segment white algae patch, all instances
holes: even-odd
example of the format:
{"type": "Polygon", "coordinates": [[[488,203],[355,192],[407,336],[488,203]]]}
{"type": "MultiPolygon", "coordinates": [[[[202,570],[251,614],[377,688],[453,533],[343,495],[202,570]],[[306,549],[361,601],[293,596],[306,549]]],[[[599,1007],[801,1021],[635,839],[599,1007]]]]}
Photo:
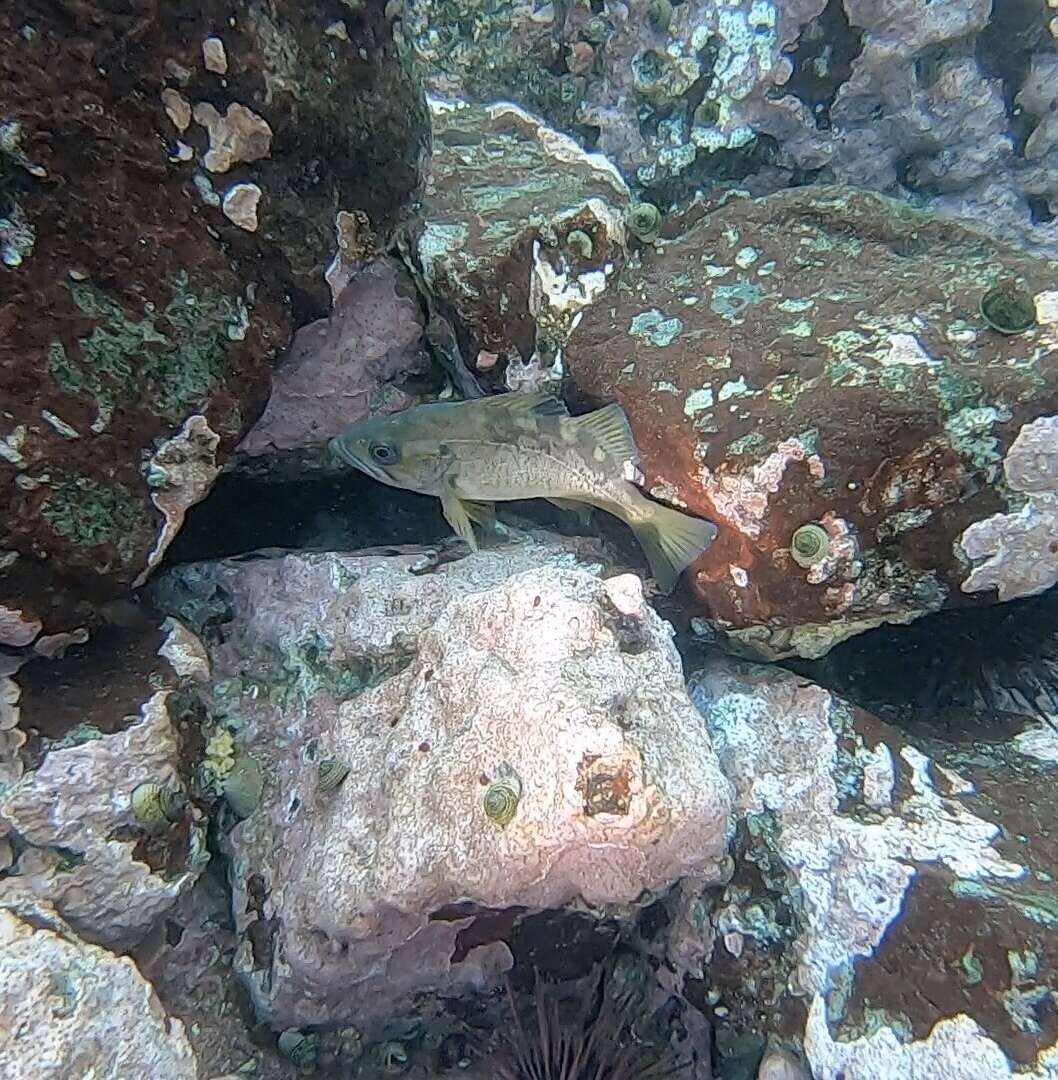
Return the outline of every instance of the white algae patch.
{"type": "Polygon", "coordinates": [[[849,1042],[835,1041],[828,1030],[825,1001],[817,995],[812,1001],[805,1033],[805,1050],[813,1069],[815,1080],[947,1080],[1002,1080],[1016,1077],[1020,1080],[1053,1080],[1058,1074],[1058,1051],[1052,1050],[1039,1055],[1037,1070],[1016,1072],[999,1045],[989,1037],[976,1022],[964,1014],[938,1021],[926,1039],[903,1043],[890,1028],[884,1027],[868,1036],[849,1042]]]}
{"type": "Polygon", "coordinates": [[[956,798],[940,795],[931,778],[930,759],[909,745],[900,748],[898,763],[884,745],[866,746],[858,739],[859,798],[877,812],[869,819],[839,811],[839,800],[849,781],[839,748],[839,733],[852,725],[844,707],[825,691],[777,669],[743,683],[719,661],[692,676],[689,691],[706,718],[722,767],[736,788],[736,811],[742,815],[773,814],[777,826],[769,844],[789,871],[801,895],[803,928],[797,948],[800,961],[795,977],[802,990],[826,995],[837,972],[848,968],[855,957],[870,957],[899,913],[919,863],[938,863],[959,878],[1019,878],[1025,868],[1003,858],[993,846],[1000,828],[975,816],[956,798]],[[894,797],[896,770],[902,787],[911,793],[894,797]]]}
{"type": "Polygon", "coordinates": [[[152,987],[129,959],[120,959],[98,947],[83,942],[64,928],[46,930],[0,909],[0,1076],[38,1080],[69,1080],[73,1078],[164,1078],[168,1080],[196,1080],[199,1074],[195,1057],[181,1020],[167,1016],[152,987]]]}
{"type": "Polygon", "coordinates": [[[1001,601],[1041,593],[1058,582],[1058,416],[1047,416],[1024,425],[1008,451],[1003,465],[1008,486],[1025,500],[1016,512],[1000,513],[970,525],[962,534],[959,544],[974,567],[961,586],[965,593],[995,588],[1001,601]]]}
{"type": "Polygon", "coordinates": [[[258,185],[251,183],[234,184],[225,194],[222,203],[222,212],[234,224],[248,232],[255,232],[258,227],[257,209],[262,195],[262,190],[258,185]]]}
{"type": "Polygon", "coordinates": [[[164,516],[165,521],[154,547],[148,556],[146,566],[134,583],[137,588],[144,583],[182,526],[187,509],[205,497],[219,472],[215,458],[221,437],[210,428],[205,416],[195,415],[188,418],[179,432],[159,447],[146,467],[146,480],[152,491],[152,501],[164,516]]]}

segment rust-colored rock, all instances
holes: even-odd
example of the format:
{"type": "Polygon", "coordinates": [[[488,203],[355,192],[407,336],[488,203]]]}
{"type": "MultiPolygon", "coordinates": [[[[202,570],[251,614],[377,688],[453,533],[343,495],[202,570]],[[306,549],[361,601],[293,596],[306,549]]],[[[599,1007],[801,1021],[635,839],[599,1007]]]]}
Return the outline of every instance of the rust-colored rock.
{"type": "MultiPolygon", "coordinates": [[[[5,513],[0,521],[0,605],[45,634],[73,630],[92,621],[95,606],[141,579],[175,531],[172,514],[156,506],[149,465],[195,416],[216,441],[215,470],[258,415],[267,397],[271,362],[296,324],[330,306],[324,271],[335,254],[337,211],[364,212],[377,230],[391,230],[416,183],[424,113],[378,12],[351,17],[346,42],[321,35],[324,13],[311,4],[248,4],[233,26],[228,8],[209,2],[188,16],[164,6],[136,2],[120,10],[89,0],[68,10],[37,4],[6,6],[0,14],[0,366],[0,479],[5,513]],[[222,195],[261,190],[255,232],[248,211],[231,222],[222,210],[222,195]],[[219,27],[224,30],[225,80],[203,63],[202,42],[219,27]],[[216,128],[223,118],[243,120],[243,140],[230,144],[216,128]],[[224,176],[209,177],[220,145],[231,151],[224,176]]],[[[208,478],[196,490],[184,503],[206,494],[208,478]]]]}
{"type": "Polygon", "coordinates": [[[839,639],[882,622],[904,622],[949,603],[971,603],[960,587],[974,566],[957,542],[972,523],[1021,506],[1003,479],[1004,456],[1025,424],[1058,411],[1058,324],[1054,291],[1058,267],[884,198],[843,188],[797,189],[759,200],[733,199],[672,241],[642,252],[640,265],[626,268],[618,285],[586,312],[566,351],[577,390],[592,403],[617,400],[624,406],[635,429],[648,489],[720,524],[719,538],[689,575],[702,615],[762,656],[820,655],[839,639]],[[991,329],[979,313],[980,296],[999,279],[1015,278],[1036,298],[1037,324],[1025,334],[1005,337],[991,329]],[[806,553],[792,557],[795,534],[806,553]]]}

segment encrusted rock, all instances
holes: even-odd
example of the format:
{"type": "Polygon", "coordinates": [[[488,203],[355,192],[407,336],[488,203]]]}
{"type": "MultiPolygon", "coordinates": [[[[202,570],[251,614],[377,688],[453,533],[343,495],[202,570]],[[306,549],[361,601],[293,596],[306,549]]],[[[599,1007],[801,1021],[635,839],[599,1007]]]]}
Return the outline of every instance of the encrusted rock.
{"type": "Polygon", "coordinates": [[[355,1021],[368,1041],[421,995],[451,996],[492,985],[512,961],[501,926],[543,909],[586,904],[620,918],[649,890],[663,890],[682,877],[706,883],[719,879],[726,846],[728,794],[700,719],[688,700],[670,628],[648,607],[635,577],[602,581],[567,548],[517,535],[503,545],[421,574],[414,556],[362,557],[327,554],[191,565],[169,572],[154,585],[154,599],[195,625],[206,619],[214,626],[212,715],[221,725],[238,717],[236,754],[253,754],[266,775],[262,804],[231,832],[236,920],[244,942],[238,963],[260,1014],[278,1029],[355,1021]],[[517,793],[512,813],[490,818],[485,793],[501,782],[517,793]],[[350,767],[340,787],[321,792],[318,763],[332,757],[350,767]]]}
{"type": "Polygon", "coordinates": [[[414,250],[428,287],[472,334],[472,356],[481,348],[551,365],[558,356],[577,313],[600,293],[624,257],[625,231],[621,215],[630,198],[626,184],[612,164],[600,155],[586,153],[572,140],[513,104],[480,105],[430,98],[433,146],[414,250]],[[566,237],[573,232],[590,238],[591,258],[583,256],[583,244],[566,245],[566,237]]]}
{"type": "Polygon", "coordinates": [[[162,840],[165,850],[149,854],[140,849],[146,838],[133,811],[132,794],[138,785],[152,783],[174,791],[180,790],[176,736],[167,709],[168,690],[160,690],[143,705],[140,719],[121,732],[105,735],[96,730],[85,730],[84,741],[49,750],[40,764],[4,790],[0,800],[0,824],[20,839],[22,851],[10,874],[0,880],[0,903],[13,903],[17,897],[34,896],[51,902],[64,919],[84,938],[114,949],[127,949],[136,944],[198,876],[208,859],[202,830],[187,817],[172,826],[162,840]]]}
{"type": "Polygon", "coordinates": [[[159,1077],[175,1080],[198,1080],[197,1062],[181,1021],[167,1015],[150,985],[130,959],[119,959],[95,945],[86,944],[69,931],[42,928],[34,921],[25,921],[8,911],[0,910],[0,1024],[5,1034],[0,1041],[0,1075],[61,1080],[74,1076],[159,1077]]]}
{"type": "MultiPolygon", "coordinates": [[[[23,767],[20,752],[26,741],[26,734],[19,729],[21,688],[14,679],[5,675],[0,675],[0,791],[16,783],[22,775],[23,767]]],[[[0,835],[5,835],[9,830],[0,820],[0,835]]]]}
{"type": "Polygon", "coordinates": [[[323,311],[330,292],[323,275],[335,252],[334,221],[341,206],[364,213],[380,236],[391,232],[416,186],[427,126],[421,93],[396,55],[380,6],[364,5],[343,43],[320,32],[334,14],[316,4],[249,5],[237,13],[202,4],[189,13],[164,6],[154,14],[96,6],[73,22],[55,8],[27,14],[21,5],[0,5],[0,175],[0,254],[11,265],[0,305],[0,503],[0,605],[42,622],[42,632],[68,632],[93,623],[93,604],[127,588],[143,573],[161,527],[143,465],[196,414],[220,437],[214,464],[220,465],[264,406],[274,354],[290,340],[292,296],[302,311],[323,311]],[[267,195],[267,223],[252,233],[233,227],[223,215],[221,196],[230,183],[256,184],[267,195]],[[230,87],[204,66],[202,44],[215,33],[224,40],[230,87]],[[217,168],[243,162],[216,177],[186,160],[190,153],[217,168]],[[193,105],[214,134],[190,120],[193,105]],[[270,153],[282,138],[284,154],[270,153]]]}
{"type": "Polygon", "coordinates": [[[728,947],[716,947],[703,975],[734,1029],[774,1030],[802,1032],[813,1077],[1003,1077],[1018,1067],[1046,1076],[1044,1061],[1058,1061],[1058,1032],[1052,1002],[1058,966],[1051,944],[1057,915],[1053,891],[1058,855],[1049,824],[1056,811],[1055,764],[1017,744],[932,742],[929,757],[896,730],[789,672],[716,660],[690,677],[690,694],[703,712],[722,766],[736,791],[736,873],[712,909],[712,930],[728,947]]]}
{"type": "Polygon", "coordinates": [[[965,593],[995,588],[1000,601],[1040,593],[1058,582],[1058,416],[1046,416],[1023,426],[1004,458],[1004,472],[1012,506],[1022,502],[1015,512],[1001,513],[970,525],[958,540],[962,550],[976,564],[961,586],[965,593]]]}
{"type": "MultiPolygon", "coordinates": [[[[588,309],[565,349],[572,380],[591,400],[621,402],[634,428],[648,490],[720,525],[717,540],[692,569],[691,579],[716,628],[763,656],[819,656],[844,637],[884,622],[906,622],[947,603],[967,602],[960,587],[973,567],[955,546],[969,525],[997,512],[1016,516],[1025,497],[1003,481],[1002,460],[1026,423],[1058,410],[1058,370],[1048,302],[1058,268],[886,199],[844,189],[813,187],[753,200],[738,197],[624,271],[619,287],[588,309]],[[980,297],[995,281],[1021,279],[1044,315],[1028,333],[1009,338],[990,329],[978,312],[980,297]],[[811,557],[795,558],[790,546],[811,532],[815,545],[811,557]]],[[[1041,517],[1038,507],[1015,525],[1008,515],[1004,529],[1024,529],[1041,517]]]]}
{"type": "Polygon", "coordinates": [[[748,2],[630,0],[626,3],[543,5],[552,18],[543,21],[530,0],[473,8],[473,32],[467,33],[467,7],[444,0],[420,0],[402,5],[401,32],[428,88],[439,94],[489,101],[512,100],[611,158],[636,187],[666,204],[736,179],[759,194],[802,182],[805,175],[916,199],[966,223],[984,223],[1003,236],[1058,257],[1058,167],[1052,149],[1058,139],[1053,103],[1054,13],[1047,5],[903,0],[755,0],[748,2]]]}
{"type": "Polygon", "coordinates": [[[271,396],[263,414],[238,447],[241,454],[256,455],[323,443],[353,422],[366,418],[372,405],[380,406],[387,386],[410,374],[423,372],[429,364],[423,346],[423,317],[408,276],[394,260],[380,259],[363,269],[341,293],[330,317],[313,322],[298,331],[288,353],[276,368],[271,396]]]}

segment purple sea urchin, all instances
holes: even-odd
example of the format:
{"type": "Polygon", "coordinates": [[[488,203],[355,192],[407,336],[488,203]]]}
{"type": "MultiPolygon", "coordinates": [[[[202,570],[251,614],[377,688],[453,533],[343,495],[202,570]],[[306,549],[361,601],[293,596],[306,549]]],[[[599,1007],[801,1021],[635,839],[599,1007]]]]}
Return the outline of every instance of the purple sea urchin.
{"type": "Polygon", "coordinates": [[[508,984],[507,993],[512,1019],[512,1026],[505,1045],[499,1049],[491,1062],[496,1080],[660,1080],[691,1077],[688,1066],[678,1062],[667,1051],[657,1055],[637,1041],[631,1029],[636,1000],[634,996],[616,997],[602,969],[592,984],[593,989],[577,1009],[560,1011],[556,987],[537,978],[534,995],[534,1021],[524,1022],[516,998],[508,984]]]}

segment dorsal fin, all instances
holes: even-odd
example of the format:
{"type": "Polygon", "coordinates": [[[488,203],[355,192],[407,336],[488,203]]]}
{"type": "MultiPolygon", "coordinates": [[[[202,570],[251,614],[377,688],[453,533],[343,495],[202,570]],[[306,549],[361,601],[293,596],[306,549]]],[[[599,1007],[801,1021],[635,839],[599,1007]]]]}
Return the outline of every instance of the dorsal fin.
{"type": "Polygon", "coordinates": [[[620,461],[636,461],[638,455],[632,432],[626,415],[620,405],[614,403],[591,413],[565,421],[565,425],[571,425],[578,438],[583,438],[598,447],[608,455],[620,461]]]}
{"type": "Polygon", "coordinates": [[[472,401],[474,406],[504,409],[513,414],[533,413],[540,416],[569,416],[568,411],[564,403],[553,394],[546,392],[529,392],[518,391],[494,395],[472,401]]]}

